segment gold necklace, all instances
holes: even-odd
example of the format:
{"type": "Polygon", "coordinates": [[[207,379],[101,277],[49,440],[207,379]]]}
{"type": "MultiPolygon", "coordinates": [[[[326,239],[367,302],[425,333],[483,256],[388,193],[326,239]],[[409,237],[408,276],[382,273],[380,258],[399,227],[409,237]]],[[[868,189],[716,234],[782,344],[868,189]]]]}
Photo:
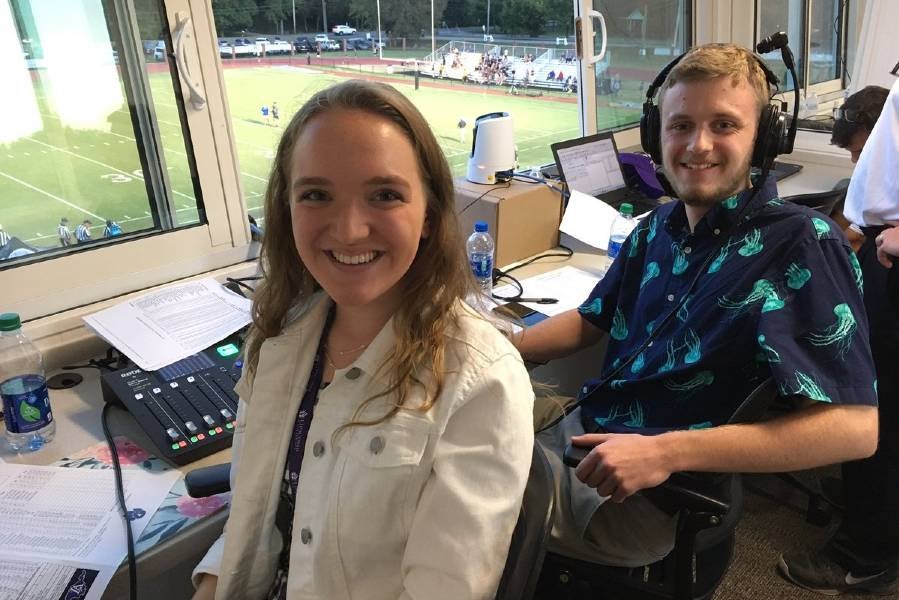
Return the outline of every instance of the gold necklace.
{"type": "MultiPolygon", "coordinates": [[[[355,353],[365,350],[368,346],[368,344],[362,344],[360,346],[343,351],[334,350],[334,353],[340,358],[355,353]]],[[[324,352],[325,357],[328,364],[332,369],[337,370],[338,368],[334,363],[331,358],[329,349],[326,345],[324,352]]]]}

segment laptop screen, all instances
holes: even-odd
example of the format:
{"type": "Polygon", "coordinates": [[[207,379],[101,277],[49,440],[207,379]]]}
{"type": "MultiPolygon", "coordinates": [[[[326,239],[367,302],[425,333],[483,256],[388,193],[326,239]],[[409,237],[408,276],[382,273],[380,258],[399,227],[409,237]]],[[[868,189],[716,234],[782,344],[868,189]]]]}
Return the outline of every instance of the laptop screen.
{"type": "Polygon", "coordinates": [[[599,196],[614,191],[625,188],[625,181],[618,157],[618,151],[611,133],[601,133],[585,137],[552,144],[551,148],[562,180],[566,182],[569,188],[594,196],[599,196]]]}

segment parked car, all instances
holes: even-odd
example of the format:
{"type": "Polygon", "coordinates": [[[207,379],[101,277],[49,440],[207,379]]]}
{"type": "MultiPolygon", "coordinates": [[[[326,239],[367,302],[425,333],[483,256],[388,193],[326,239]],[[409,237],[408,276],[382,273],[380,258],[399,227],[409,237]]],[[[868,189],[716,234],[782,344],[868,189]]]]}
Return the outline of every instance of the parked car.
{"type": "Polygon", "coordinates": [[[314,46],[308,37],[297,37],[293,43],[294,51],[298,53],[308,53],[314,51],[314,46]]]}
{"type": "Polygon", "coordinates": [[[317,43],[326,44],[330,42],[330,40],[327,34],[316,34],[314,38],[314,42],[317,43]]]}
{"type": "Polygon", "coordinates": [[[335,25],[332,29],[332,33],[339,36],[344,35],[351,35],[356,33],[357,30],[345,24],[343,25],[335,25]]]}
{"type": "Polygon", "coordinates": [[[255,40],[256,51],[258,55],[261,55],[264,50],[267,55],[280,54],[289,54],[291,51],[291,44],[277,38],[270,40],[268,38],[260,37],[255,40]]]}
{"type": "Polygon", "coordinates": [[[255,43],[249,43],[249,40],[245,39],[236,39],[232,46],[234,56],[258,56],[259,52],[255,43]]]}
{"type": "Polygon", "coordinates": [[[374,47],[370,40],[360,39],[356,39],[352,41],[352,47],[357,50],[370,50],[374,47]]]}
{"type": "Polygon", "coordinates": [[[159,61],[164,60],[166,53],[166,49],[165,42],[161,40],[158,40],[153,50],[153,56],[155,60],[159,61]]]}

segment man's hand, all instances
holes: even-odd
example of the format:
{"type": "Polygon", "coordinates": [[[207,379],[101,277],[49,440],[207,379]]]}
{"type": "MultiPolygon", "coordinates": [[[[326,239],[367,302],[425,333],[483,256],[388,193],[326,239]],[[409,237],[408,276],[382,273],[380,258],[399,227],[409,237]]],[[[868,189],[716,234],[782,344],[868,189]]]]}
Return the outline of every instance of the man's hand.
{"type": "Polygon", "coordinates": [[[875,239],[878,261],[885,267],[890,269],[893,265],[893,257],[899,256],[899,227],[892,227],[881,232],[875,239]]]}
{"type": "Polygon", "coordinates": [[[662,444],[658,436],[647,436],[636,434],[585,434],[572,437],[572,443],[577,446],[587,447],[594,446],[592,451],[580,463],[575,472],[577,478],[587,485],[596,489],[599,495],[610,496],[612,500],[619,503],[640,490],[654,487],[666,481],[672,473],[662,444]]]}

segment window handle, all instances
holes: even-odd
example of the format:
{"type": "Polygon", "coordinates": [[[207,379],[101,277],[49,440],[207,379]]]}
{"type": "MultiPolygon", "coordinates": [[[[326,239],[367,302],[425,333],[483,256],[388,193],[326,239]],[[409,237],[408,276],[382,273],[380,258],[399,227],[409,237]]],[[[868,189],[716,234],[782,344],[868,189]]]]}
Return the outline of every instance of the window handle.
{"type": "Polygon", "coordinates": [[[193,81],[187,62],[184,46],[185,38],[189,35],[188,30],[191,20],[188,14],[184,12],[177,12],[177,26],[174,37],[175,47],[174,53],[178,70],[181,77],[189,89],[190,93],[190,99],[191,104],[195,110],[202,110],[206,104],[206,100],[200,89],[199,85],[193,81]]]}
{"type": "MultiPolygon", "coordinates": [[[[594,56],[592,53],[592,38],[588,44],[582,37],[581,17],[577,17],[575,26],[576,38],[576,51],[580,60],[587,61],[588,66],[596,63],[603,59],[605,55],[607,47],[607,34],[605,22],[603,15],[594,9],[587,12],[589,20],[598,20],[600,26],[601,36],[601,45],[600,52],[594,56]]],[[[591,32],[594,31],[591,27],[591,32]]]]}

